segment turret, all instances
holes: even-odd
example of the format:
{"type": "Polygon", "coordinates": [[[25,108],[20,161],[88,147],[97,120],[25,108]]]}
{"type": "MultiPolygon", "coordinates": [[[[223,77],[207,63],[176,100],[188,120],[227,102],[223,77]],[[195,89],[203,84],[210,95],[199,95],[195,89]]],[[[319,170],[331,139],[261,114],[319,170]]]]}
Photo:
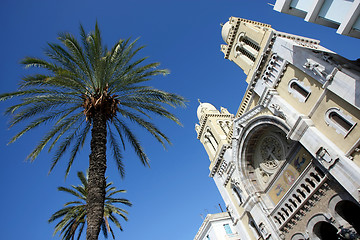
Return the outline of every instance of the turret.
{"type": "Polygon", "coordinates": [[[251,71],[256,68],[258,62],[262,60],[262,53],[268,46],[270,42],[272,31],[271,25],[249,20],[233,17],[231,17],[228,22],[225,23],[222,28],[222,36],[223,40],[228,44],[226,45],[221,45],[221,50],[224,54],[226,59],[228,59],[234,62],[243,69],[245,74],[249,75],[251,71]]]}
{"type": "Polygon", "coordinates": [[[197,111],[197,116],[199,120],[199,124],[195,124],[195,129],[197,133],[197,137],[203,145],[209,157],[210,161],[214,161],[215,157],[224,144],[229,144],[229,140],[228,137],[231,133],[232,125],[232,121],[233,115],[229,113],[226,108],[221,107],[220,111],[215,108],[212,104],[208,103],[201,103],[201,101],[197,111]]]}

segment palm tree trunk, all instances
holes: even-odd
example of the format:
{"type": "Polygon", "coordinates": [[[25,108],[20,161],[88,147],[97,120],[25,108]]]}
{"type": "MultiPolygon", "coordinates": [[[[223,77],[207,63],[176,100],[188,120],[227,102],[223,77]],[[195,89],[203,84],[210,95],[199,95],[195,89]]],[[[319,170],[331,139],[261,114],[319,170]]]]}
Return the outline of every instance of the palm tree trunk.
{"type": "Polygon", "coordinates": [[[105,191],[106,187],[105,173],[106,169],[106,146],[107,136],[106,121],[105,114],[100,110],[95,110],[94,115],[92,119],[92,124],[91,153],[89,157],[89,168],[88,185],[87,208],[87,229],[86,240],[97,240],[99,234],[104,212],[105,191]]]}

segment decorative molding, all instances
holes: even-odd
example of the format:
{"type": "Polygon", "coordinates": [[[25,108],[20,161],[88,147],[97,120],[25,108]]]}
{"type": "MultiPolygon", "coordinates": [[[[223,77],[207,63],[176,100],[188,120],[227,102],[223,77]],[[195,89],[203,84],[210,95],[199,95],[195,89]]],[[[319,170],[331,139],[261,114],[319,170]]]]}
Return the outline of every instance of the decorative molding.
{"type": "Polygon", "coordinates": [[[326,175],[318,170],[313,164],[309,164],[309,165],[299,177],[298,179],[279,202],[271,213],[271,215],[278,228],[282,231],[288,231],[285,229],[291,228],[294,224],[303,214],[302,212],[307,210],[306,206],[315,204],[320,199],[321,193],[320,189],[325,189],[326,191],[328,185],[325,182],[327,179],[326,175]]]}
{"type": "Polygon", "coordinates": [[[223,159],[223,156],[226,150],[230,148],[231,148],[231,146],[227,144],[223,144],[225,145],[222,145],[221,149],[219,150],[218,151],[217,157],[215,161],[215,163],[211,170],[210,169],[210,173],[209,177],[213,178],[214,176],[218,171],[223,159]]]}
{"type": "Polygon", "coordinates": [[[311,93],[311,89],[309,86],[305,86],[304,82],[300,81],[296,78],[294,78],[290,80],[288,84],[288,91],[294,98],[298,99],[298,101],[302,103],[306,101],[309,97],[311,93]]]}
{"type": "Polygon", "coordinates": [[[327,125],[332,127],[335,128],[336,132],[343,135],[344,137],[345,138],[352,130],[357,124],[355,121],[353,121],[351,116],[346,114],[340,109],[336,107],[331,107],[333,108],[329,108],[325,113],[325,118],[324,118],[327,125]],[[340,122],[335,121],[331,118],[331,114],[335,114],[338,115],[339,119],[339,121],[345,121],[343,122],[349,124],[350,129],[345,129],[342,124],[338,123],[340,122]]]}
{"type": "Polygon", "coordinates": [[[308,58],[306,62],[304,63],[303,68],[308,69],[315,75],[319,76],[322,80],[323,82],[321,83],[325,83],[326,79],[327,81],[327,76],[330,75],[325,70],[325,66],[324,66],[318,62],[312,59],[308,58]]]}
{"type": "Polygon", "coordinates": [[[285,70],[288,63],[287,61],[280,57],[279,57],[276,53],[272,55],[264,72],[262,78],[268,85],[275,88],[283,75],[285,70]]]}
{"type": "Polygon", "coordinates": [[[219,113],[221,114],[204,114],[204,115],[200,121],[199,124],[200,122],[200,127],[198,127],[198,134],[197,139],[201,139],[199,138],[201,137],[205,127],[207,121],[209,117],[215,117],[224,118],[228,118],[232,119],[233,117],[233,115],[231,114],[223,114],[219,113]]]}
{"type": "Polygon", "coordinates": [[[295,43],[301,46],[312,49],[318,49],[320,46],[320,41],[315,39],[308,38],[300,36],[282,32],[276,31],[276,36],[294,41],[295,43]]]}
{"type": "Polygon", "coordinates": [[[224,59],[228,59],[230,55],[231,49],[235,41],[235,38],[241,22],[246,23],[254,24],[254,25],[267,28],[271,28],[271,25],[263,23],[245,19],[233,17],[232,16],[229,20],[230,24],[231,22],[232,27],[229,32],[227,40],[228,40],[229,44],[226,46],[227,45],[222,45],[223,52],[225,53],[224,59]]]}
{"type": "Polygon", "coordinates": [[[241,103],[239,107],[239,109],[236,115],[237,118],[242,116],[246,109],[251,98],[253,94],[253,89],[248,87],[248,89],[246,91],[241,103]]]}
{"type": "Polygon", "coordinates": [[[226,172],[227,174],[226,178],[224,182],[224,186],[226,186],[230,180],[236,168],[236,164],[235,166],[234,162],[230,162],[228,165],[226,172]]]}
{"type": "Polygon", "coordinates": [[[265,66],[265,64],[268,60],[268,58],[275,40],[276,38],[273,32],[271,34],[264,48],[265,49],[261,55],[257,64],[253,71],[252,77],[250,81],[244,96],[235,117],[239,117],[247,110],[248,106],[251,101],[250,101],[253,94],[254,88],[258,80],[260,79],[262,71],[265,66]]]}
{"type": "Polygon", "coordinates": [[[232,26],[228,34],[229,43],[226,50],[224,58],[227,59],[229,58],[232,46],[235,41],[236,34],[240,25],[240,23],[242,19],[240,18],[231,17],[229,20],[232,26]]]}
{"type": "Polygon", "coordinates": [[[327,163],[329,163],[333,162],[333,159],[327,149],[323,147],[320,147],[316,153],[317,159],[324,161],[327,163]]]}
{"type": "Polygon", "coordinates": [[[280,105],[276,104],[273,104],[269,107],[272,108],[273,108],[273,114],[278,117],[280,117],[280,118],[285,120],[286,118],[286,116],[284,112],[281,108],[280,105]]]}
{"type": "MultiPolygon", "coordinates": [[[[239,130],[238,128],[242,126],[243,124],[251,119],[260,113],[264,108],[262,105],[259,105],[253,108],[249,111],[244,114],[240,117],[234,120],[234,123],[235,129],[239,130]]],[[[240,132],[239,131],[235,131],[235,136],[233,137],[237,137],[238,136],[240,132]]]]}
{"type": "Polygon", "coordinates": [[[266,87],[264,91],[263,90],[261,97],[260,95],[259,103],[257,104],[264,106],[264,107],[268,107],[269,102],[270,102],[272,97],[274,96],[272,95],[278,95],[277,91],[275,89],[268,87],[266,87]]]}

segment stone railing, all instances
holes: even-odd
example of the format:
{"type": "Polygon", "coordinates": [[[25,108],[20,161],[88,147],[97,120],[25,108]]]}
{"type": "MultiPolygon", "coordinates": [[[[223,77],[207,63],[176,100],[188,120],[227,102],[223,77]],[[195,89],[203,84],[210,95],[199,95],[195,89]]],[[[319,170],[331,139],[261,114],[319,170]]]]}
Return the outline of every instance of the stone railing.
{"type": "Polygon", "coordinates": [[[271,216],[274,221],[279,229],[282,229],[288,222],[298,211],[312,196],[322,185],[326,179],[325,175],[319,168],[314,166],[313,164],[309,164],[309,165],[299,177],[298,181],[292,187],[284,196],[274,209],[271,214],[271,216]]]}

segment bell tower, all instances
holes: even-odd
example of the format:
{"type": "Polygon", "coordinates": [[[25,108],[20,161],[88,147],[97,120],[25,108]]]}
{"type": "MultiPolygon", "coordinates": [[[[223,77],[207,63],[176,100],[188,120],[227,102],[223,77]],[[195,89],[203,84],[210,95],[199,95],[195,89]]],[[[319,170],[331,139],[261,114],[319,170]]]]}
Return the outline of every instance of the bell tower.
{"type": "MultiPolygon", "coordinates": [[[[223,39],[227,44],[221,45],[221,50],[224,54],[224,58],[232,61],[242,68],[245,74],[252,77],[254,71],[263,58],[263,52],[271,51],[267,49],[273,33],[271,25],[249,20],[235,17],[231,17],[228,22],[223,25],[221,34],[223,39]]],[[[247,79],[248,84],[251,79],[247,79]]]]}
{"type": "Polygon", "coordinates": [[[202,103],[199,101],[200,104],[197,110],[197,116],[199,120],[199,124],[195,124],[195,129],[197,133],[197,137],[203,145],[208,155],[211,162],[213,163],[225,145],[229,145],[231,140],[232,126],[233,115],[229,113],[226,108],[221,107],[220,111],[215,108],[212,104],[208,103],[202,103]]]}

